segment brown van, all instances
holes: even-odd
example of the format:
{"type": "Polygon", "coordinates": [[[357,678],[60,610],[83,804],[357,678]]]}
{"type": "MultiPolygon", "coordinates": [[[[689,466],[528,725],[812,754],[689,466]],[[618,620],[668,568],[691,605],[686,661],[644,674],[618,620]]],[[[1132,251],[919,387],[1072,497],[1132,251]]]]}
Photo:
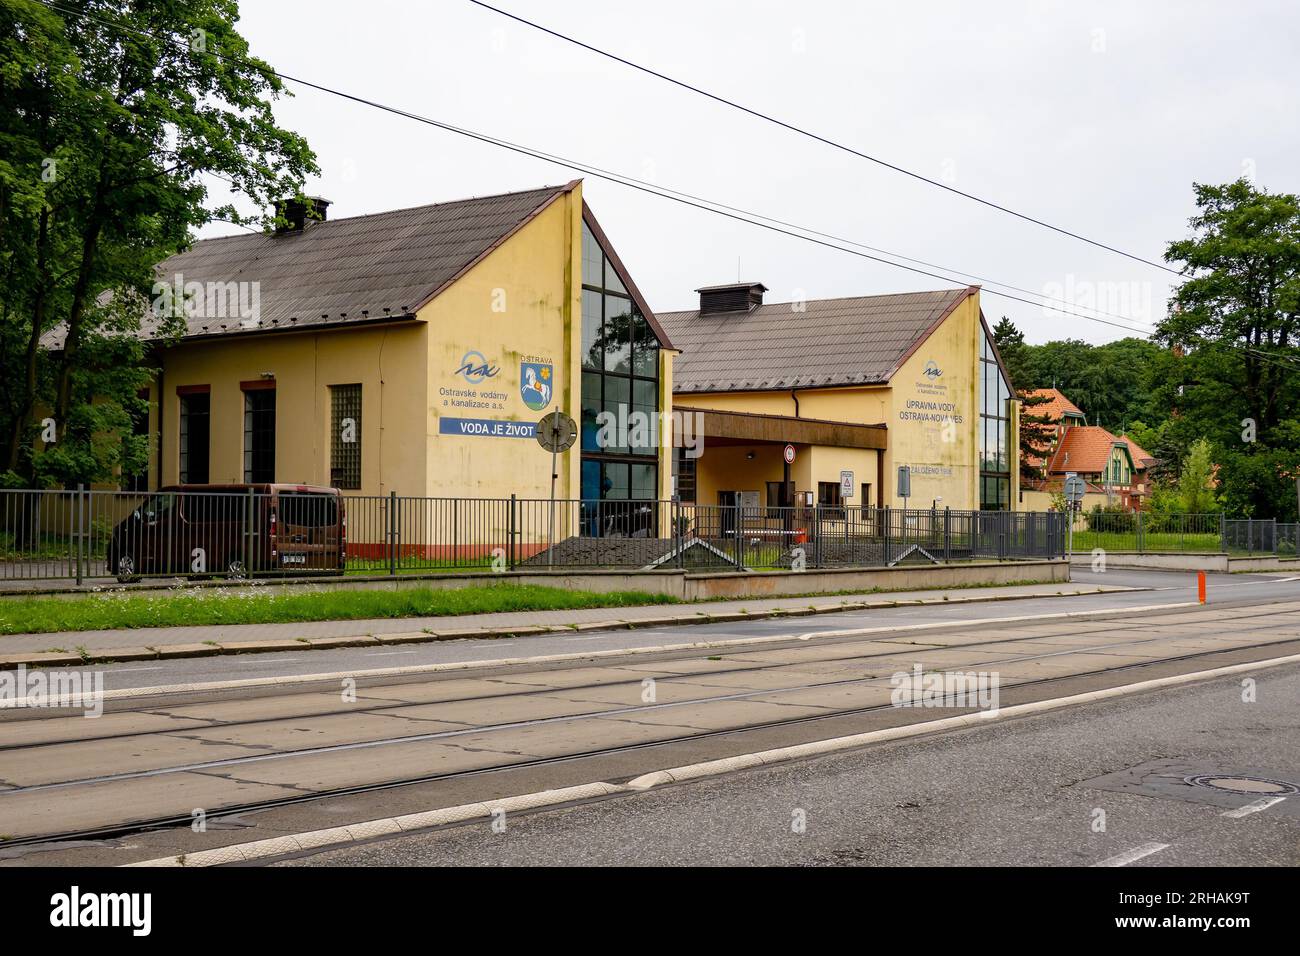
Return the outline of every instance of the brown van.
{"type": "Polygon", "coordinates": [[[171,485],[156,492],[113,530],[107,553],[108,571],[124,583],[146,575],[198,576],[222,574],[233,579],[251,575],[313,572],[342,574],[346,560],[346,519],[343,499],[338,489],[294,484],[171,485]]]}

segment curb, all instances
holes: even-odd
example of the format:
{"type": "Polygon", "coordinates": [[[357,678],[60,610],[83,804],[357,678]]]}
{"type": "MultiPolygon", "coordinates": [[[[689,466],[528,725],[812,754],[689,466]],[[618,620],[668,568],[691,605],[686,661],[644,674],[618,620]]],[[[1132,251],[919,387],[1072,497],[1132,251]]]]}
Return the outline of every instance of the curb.
{"type": "MultiPolygon", "coordinates": [[[[1112,587],[1051,594],[983,595],[963,597],[860,601],[758,611],[694,612],[684,615],[578,623],[571,625],[524,625],[508,628],[460,628],[380,634],[291,639],[272,639],[135,646],[89,651],[84,655],[52,651],[27,651],[0,655],[0,669],[45,666],[80,666],[128,661],[181,659],[199,657],[434,642],[447,640],[512,638],[560,633],[576,633],[721,623],[942,604],[964,604],[1079,596],[1100,593],[1115,594],[1156,590],[1149,587],[1112,587]]],[[[52,640],[77,632],[51,632],[52,640]]]]}
{"type": "Polygon", "coordinates": [[[860,748],[864,746],[974,726],[1184,684],[1300,662],[1299,654],[1255,662],[1231,665],[1002,708],[729,757],[642,774],[622,785],[600,782],[417,813],[223,847],[185,855],[161,858],[122,865],[128,867],[210,866],[264,860],[293,853],[362,842],[377,837],[493,817],[496,813],[551,808],[576,801],[643,792],[658,786],[721,775],[735,771],[860,748]]]}

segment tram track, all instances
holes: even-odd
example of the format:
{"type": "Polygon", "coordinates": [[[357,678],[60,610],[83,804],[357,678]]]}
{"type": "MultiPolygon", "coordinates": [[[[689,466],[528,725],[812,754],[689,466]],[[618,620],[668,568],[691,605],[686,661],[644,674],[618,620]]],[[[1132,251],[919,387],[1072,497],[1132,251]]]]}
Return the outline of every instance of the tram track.
{"type": "MultiPolygon", "coordinates": [[[[209,776],[218,788],[223,769],[295,758],[343,759],[359,750],[451,740],[472,735],[503,734],[520,730],[543,730],[560,725],[689,707],[724,707],[730,703],[804,691],[816,692],[886,681],[877,674],[759,688],[652,704],[644,704],[405,735],[171,765],[26,786],[11,786],[0,793],[0,815],[7,799],[42,793],[53,799],[72,790],[185,774],[209,776]]],[[[681,727],[664,737],[542,755],[520,754],[518,759],[438,773],[418,773],[331,787],[264,800],[233,801],[208,808],[214,818],[306,802],[561,763],[737,735],[870,716],[894,709],[889,703],[797,714],[783,719],[749,720],[733,725],[681,733],[681,727]]],[[[879,642],[869,637],[800,645],[797,640],[756,650],[742,647],[735,655],[792,650],[810,651],[804,660],[730,666],[705,674],[676,674],[658,679],[688,683],[724,676],[739,677],[819,665],[852,665],[907,655],[923,663],[946,652],[971,652],[990,645],[1017,645],[1058,636],[1039,627],[1013,638],[1002,635],[976,642],[947,645],[899,643],[898,648],[845,657],[818,655],[846,644],[879,642]]],[[[1249,654],[1262,649],[1278,650],[1300,641],[1300,635],[1282,635],[1275,640],[1230,644],[1066,673],[1005,681],[1004,690],[1018,694],[1032,688],[1148,668],[1209,660],[1227,654],[1249,654]]],[[[77,839],[99,839],[189,822],[190,815],[155,813],[99,826],[67,828],[16,836],[0,845],[8,847],[77,839]]],[[[640,676],[618,681],[590,681],[562,686],[508,689],[506,694],[464,696],[443,701],[400,704],[400,709],[457,704],[482,704],[587,691],[608,692],[640,688],[645,669],[658,662],[639,659],[640,676]]],[[[1072,654],[1105,653],[1196,637],[1194,629],[1187,635],[1160,634],[1127,641],[1092,642],[1038,653],[1003,655],[959,662],[961,668],[969,670],[1047,660],[1072,654]]],[[[208,725],[198,729],[226,729],[367,713],[382,716],[395,705],[385,702],[354,709],[208,725]]],[[[0,749],[0,756],[34,748],[82,743],[92,747],[108,738],[87,737],[82,740],[35,743],[0,749]]],[[[563,671],[582,671],[582,665],[570,661],[566,666],[517,674],[513,680],[563,671]]],[[[1126,621],[1125,630],[1170,625],[1156,615],[1144,622],[1126,621]]],[[[1277,625],[1278,610],[1235,616],[1234,626],[1252,618],[1270,617],[1277,625]]],[[[156,731],[121,734],[117,739],[177,736],[156,731]]],[[[698,661],[710,654],[675,654],[673,661],[698,661]]],[[[150,714],[147,710],[114,711],[118,714],[150,714]]]]}

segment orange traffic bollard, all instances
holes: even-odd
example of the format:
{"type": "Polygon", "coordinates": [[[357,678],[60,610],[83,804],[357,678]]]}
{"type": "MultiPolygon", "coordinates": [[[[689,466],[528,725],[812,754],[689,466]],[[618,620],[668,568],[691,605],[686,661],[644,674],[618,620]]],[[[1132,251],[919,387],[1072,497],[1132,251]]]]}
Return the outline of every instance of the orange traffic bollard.
{"type": "Polygon", "coordinates": [[[1206,604],[1206,574],[1203,570],[1198,572],[1198,598],[1200,604],[1206,604]]]}

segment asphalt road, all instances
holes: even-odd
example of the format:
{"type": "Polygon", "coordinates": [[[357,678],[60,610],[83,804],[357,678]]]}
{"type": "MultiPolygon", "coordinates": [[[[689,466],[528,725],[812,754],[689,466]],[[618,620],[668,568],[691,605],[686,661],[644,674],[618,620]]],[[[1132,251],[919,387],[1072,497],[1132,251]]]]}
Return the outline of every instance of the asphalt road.
{"type": "Polygon", "coordinates": [[[1238,679],[1224,679],[1015,721],[736,774],[581,806],[509,818],[502,833],[485,824],[402,837],[284,862],[284,866],[657,865],[1089,866],[1163,845],[1128,866],[1300,866],[1300,796],[1242,816],[1224,816],[1259,799],[1185,785],[1182,778],[1197,773],[1268,776],[1300,785],[1300,667],[1290,666],[1260,676],[1257,703],[1243,703],[1238,679]],[[1118,791],[1098,778],[1144,765],[1131,790],[1118,791]],[[795,833],[799,813],[805,830],[795,833]]]}

